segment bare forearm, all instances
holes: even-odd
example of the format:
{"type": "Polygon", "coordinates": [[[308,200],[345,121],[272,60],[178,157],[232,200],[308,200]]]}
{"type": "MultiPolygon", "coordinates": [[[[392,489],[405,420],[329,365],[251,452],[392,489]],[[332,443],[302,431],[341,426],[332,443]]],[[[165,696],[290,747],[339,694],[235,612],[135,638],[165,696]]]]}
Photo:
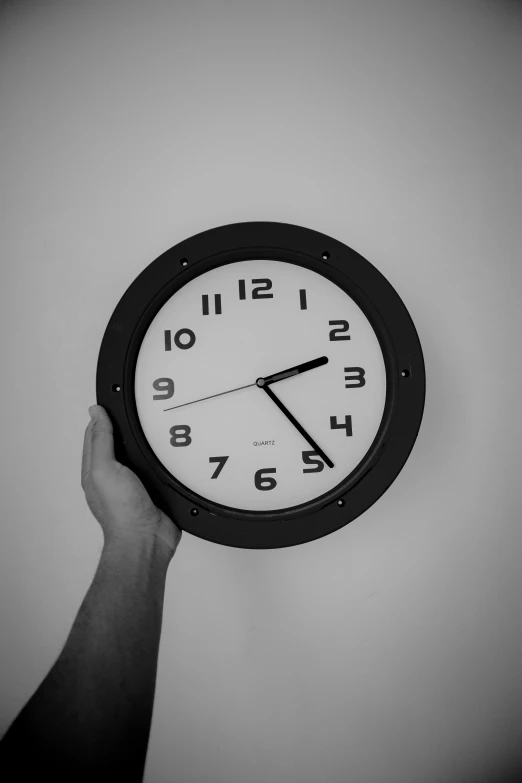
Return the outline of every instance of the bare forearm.
{"type": "Polygon", "coordinates": [[[47,677],[13,723],[0,744],[0,767],[6,770],[11,753],[20,773],[20,763],[25,759],[36,765],[39,773],[53,772],[56,780],[78,780],[82,779],[113,780],[116,773],[130,783],[142,780],[152,717],[166,575],[171,556],[156,541],[109,542],[104,547],[96,574],[79,611],[63,650],[47,677]]]}

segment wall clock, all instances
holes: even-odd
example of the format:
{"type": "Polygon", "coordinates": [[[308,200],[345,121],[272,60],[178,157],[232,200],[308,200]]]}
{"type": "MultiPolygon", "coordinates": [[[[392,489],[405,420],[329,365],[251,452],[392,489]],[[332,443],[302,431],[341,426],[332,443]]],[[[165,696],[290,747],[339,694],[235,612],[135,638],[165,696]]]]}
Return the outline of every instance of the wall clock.
{"type": "Polygon", "coordinates": [[[97,402],[106,408],[113,422],[116,459],[136,471],[154,502],[184,530],[212,542],[242,548],[276,548],[304,543],[334,532],[362,514],[386,492],[408,459],[420,428],[425,400],[425,370],[421,346],[413,321],[397,292],[376,267],[342,242],[308,228],[276,222],[243,222],[210,229],[178,243],[147,266],[124,292],[106,327],[98,357],[96,382],[97,402]]]}

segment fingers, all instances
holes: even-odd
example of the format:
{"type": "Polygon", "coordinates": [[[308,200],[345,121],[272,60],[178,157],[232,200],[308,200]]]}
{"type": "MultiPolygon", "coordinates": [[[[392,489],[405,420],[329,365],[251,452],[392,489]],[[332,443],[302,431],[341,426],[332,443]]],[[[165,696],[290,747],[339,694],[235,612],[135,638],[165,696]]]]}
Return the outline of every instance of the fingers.
{"type": "Polygon", "coordinates": [[[91,420],[86,428],[84,436],[82,460],[81,473],[81,483],[82,489],[84,489],[89,475],[91,462],[91,448],[93,421],[91,420]]]}
{"type": "Polygon", "coordinates": [[[82,461],[82,488],[90,473],[94,470],[108,468],[111,464],[115,462],[113,432],[113,427],[109,415],[103,407],[95,404],[91,409],[94,415],[94,420],[90,422],[85,431],[82,461]]]}
{"type": "Polygon", "coordinates": [[[97,405],[93,407],[93,412],[96,416],[92,430],[91,443],[91,461],[90,470],[107,467],[110,463],[115,461],[113,434],[113,427],[109,416],[106,411],[102,406],[97,405]]]}

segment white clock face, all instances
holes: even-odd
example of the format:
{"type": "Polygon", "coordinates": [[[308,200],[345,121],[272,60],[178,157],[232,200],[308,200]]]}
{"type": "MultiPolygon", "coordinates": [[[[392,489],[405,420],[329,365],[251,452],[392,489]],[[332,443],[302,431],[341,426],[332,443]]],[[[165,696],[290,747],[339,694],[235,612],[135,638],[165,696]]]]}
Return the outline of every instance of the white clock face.
{"type": "Polygon", "coordinates": [[[135,375],[135,398],[140,423],[150,447],[167,471],[187,488],[209,500],[236,509],[262,511],[284,509],[308,502],[334,488],[358,466],[370,447],[381,424],[386,398],[386,369],[379,341],[364,312],[344,290],[318,273],[293,263],[271,260],[248,260],[222,265],[196,277],[175,293],[161,308],[149,326],[139,350],[135,375]],[[328,363],[270,384],[270,389],[332,463],[330,468],[264,389],[255,381],[325,356],[328,363]]]}

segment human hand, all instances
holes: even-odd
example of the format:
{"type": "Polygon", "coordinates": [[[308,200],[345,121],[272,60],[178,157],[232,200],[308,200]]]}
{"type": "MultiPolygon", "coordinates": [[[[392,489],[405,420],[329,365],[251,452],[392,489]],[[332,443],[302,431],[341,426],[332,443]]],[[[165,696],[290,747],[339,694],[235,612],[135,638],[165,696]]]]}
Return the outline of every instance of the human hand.
{"type": "Polygon", "coordinates": [[[135,473],[115,459],[114,452],[113,425],[107,412],[101,405],[93,405],[88,412],[95,415],[86,428],[84,440],[81,475],[81,486],[85,493],[88,506],[102,528],[105,542],[116,540],[141,540],[149,538],[160,542],[172,557],[181,539],[182,532],[167,515],[155,506],[143,484],[135,473]]]}

